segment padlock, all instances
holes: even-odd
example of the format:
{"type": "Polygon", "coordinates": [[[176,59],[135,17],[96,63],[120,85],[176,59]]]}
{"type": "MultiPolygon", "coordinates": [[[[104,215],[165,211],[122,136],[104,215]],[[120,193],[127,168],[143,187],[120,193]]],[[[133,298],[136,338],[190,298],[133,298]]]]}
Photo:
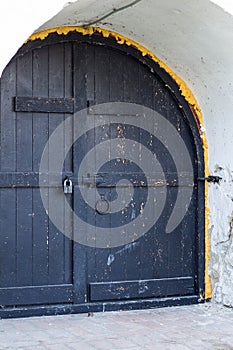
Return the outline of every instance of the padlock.
{"type": "Polygon", "coordinates": [[[72,181],[68,178],[66,178],[63,183],[63,186],[64,194],[71,194],[73,190],[72,183],[72,181]]]}

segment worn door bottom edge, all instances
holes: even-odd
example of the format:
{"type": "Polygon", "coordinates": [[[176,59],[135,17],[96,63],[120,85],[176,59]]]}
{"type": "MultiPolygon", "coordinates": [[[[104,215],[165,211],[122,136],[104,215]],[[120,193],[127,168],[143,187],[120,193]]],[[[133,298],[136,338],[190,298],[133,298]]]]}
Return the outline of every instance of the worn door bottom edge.
{"type": "Polygon", "coordinates": [[[94,303],[72,304],[41,305],[37,306],[24,306],[22,307],[18,306],[3,308],[0,311],[0,319],[9,318],[15,318],[37,316],[45,316],[60,315],[71,314],[86,313],[90,312],[94,313],[96,312],[117,311],[138,310],[154,308],[177,306],[196,304],[205,301],[199,299],[199,296],[195,295],[188,296],[176,297],[162,298],[158,298],[139,300],[116,301],[112,302],[98,302],[94,303]]]}

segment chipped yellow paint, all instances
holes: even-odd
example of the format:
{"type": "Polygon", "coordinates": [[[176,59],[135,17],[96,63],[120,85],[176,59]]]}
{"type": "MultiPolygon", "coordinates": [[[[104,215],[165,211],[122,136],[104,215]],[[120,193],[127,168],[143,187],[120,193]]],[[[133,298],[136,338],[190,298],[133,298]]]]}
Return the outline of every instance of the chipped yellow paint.
{"type": "MultiPolygon", "coordinates": [[[[192,110],[198,126],[203,144],[205,163],[205,176],[209,176],[208,163],[208,145],[205,133],[202,129],[203,123],[202,112],[193,94],[185,82],[162,61],[146,48],[138,43],[118,33],[97,27],[89,27],[85,28],[78,26],[64,26],[60,27],[52,28],[37,32],[31,35],[25,43],[36,40],[43,40],[51,34],[56,33],[60,35],[66,35],[71,32],[75,31],[84,35],[92,35],[97,33],[107,38],[113,38],[120,45],[132,46],[141,52],[142,56],[146,56],[151,58],[154,61],[172,77],[179,87],[181,93],[189,104],[192,110]]],[[[208,272],[208,267],[210,256],[210,241],[208,232],[209,222],[209,209],[207,205],[208,201],[208,183],[205,186],[205,267],[205,298],[208,299],[212,297],[212,290],[210,278],[208,272]]]]}
{"type": "MultiPolygon", "coordinates": [[[[206,205],[205,214],[205,226],[206,224],[205,231],[205,265],[206,263],[205,272],[205,299],[210,299],[212,296],[212,287],[210,277],[208,271],[208,267],[210,259],[210,239],[208,230],[209,226],[209,217],[210,211],[208,207],[206,205]]],[[[208,196],[208,188],[205,193],[205,198],[207,204],[208,196]]],[[[206,185],[206,189],[207,187],[209,185],[206,185]]]]}

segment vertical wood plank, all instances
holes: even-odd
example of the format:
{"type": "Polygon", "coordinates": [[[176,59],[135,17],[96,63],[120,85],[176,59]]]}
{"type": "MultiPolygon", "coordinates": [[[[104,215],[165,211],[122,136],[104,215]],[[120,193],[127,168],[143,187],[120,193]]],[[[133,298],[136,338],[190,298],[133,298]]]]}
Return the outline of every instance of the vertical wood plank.
{"type": "Polygon", "coordinates": [[[131,58],[132,59],[128,58],[131,56],[124,55],[122,58],[123,62],[124,86],[124,102],[134,103],[138,103],[139,99],[139,86],[138,82],[139,76],[139,65],[137,61],[131,58]]]}
{"type": "MultiPolygon", "coordinates": [[[[86,92],[86,57],[87,45],[82,45],[74,44],[73,49],[74,90],[75,102],[75,112],[87,107],[86,106],[87,101],[86,92]]],[[[73,246],[73,266],[74,282],[73,280],[74,288],[74,302],[76,303],[87,302],[87,247],[80,244],[76,241],[74,241],[73,246]]],[[[78,169],[83,152],[85,153],[85,144],[82,145],[82,148],[77,148],[77,144],[73,144],[73,170],[75,174],[78,174],[78,169]]],[[[74,187],[74,191],[73,200],[74,209],[78,215],[80,210],[86,214],[87,212],[85,203],[83,203],[83,206],[79,203],[79,199],[76,193],[76,187],[74,187]]],[[[77,118],[74,118],[73,126],[75,130],[80,127],[77,118]]],[[[74,227],[74,235],[79,234],[78,229],[80,228],[74,227]]],[[[85,228],[83,227],[84,231],[83,234],[86,234],[85,228]]]]}
{"type": "MultiPolygon", "coordinates": [[[[98,239],[98,227],[96,227],[96,217],[97,213],[93,213],[93,209],[89,206],[95,204],[97,200],[98,196],[97,191],[95,187],[91,188],[89,186],[85,186],[85,193],[88,205],[86,205],[86,212],[85,219],[88,223],[91,216],[92,228],[86,230],[86,244],[89,246],[86,250],[86,254],[87,258],[86,263],[87,285],[93,281],[98,280],[98,267],[96,261],[96,243],[98,239]],[[95,243],[93,248],[93,242],[95,243]]],[[[96,70],[98,62],[96,60],[96,49],[98,52],[98,47],[95,46],[91,47],[86,46],[86,90],[87,100],[89,105],[97,104],[96,95],[96,70]]],[[[96,132],[94,129],[96,125],[96,117],[98,121],[99,116],[91,115],[87,115],[87,120],[86,122],[91,130],[88,134],[86,141],[85,150],[84,154],[87,154],[89,145],[93,147],[96,143],[96,132]]],[[[92,176],[97,173],[96,162],[97,160],[94,152],[91,157],[88,157],[88,161],[85,161],[86,173],[92,176]]],[[[88,287],[88,294],[90,293],[88,287]]],[[[88,295],[88,298],[89,300],[90,296],[88,295]]]]}
{"type": "MultiPolygon", "coordinates": [[[[110,101],[119,102],[124,102],[124,62],[122,58],[123,54],[115,51],[111,51],[109,55],[109,76],[110,74],[109,89],[110,94],[109,99],[110,101]]],[[[122,247],[117,247],[115,248],[111,248],[109,252],[108,261],[110,265],[110,270],[109,272],[110,276],[110,280],[114,281],[126,279],[126,258],[127,252],[122,251],[122,247]]],[[[112,127],[110,129],[110,139],[116,137],[116,129],[112,127]]],[[[110,170],[113,174],[117,169],[117,160],[112,165],[110,170]]],[[[110,228],[113,225],[112,218],[110,218],[110,228]]],[[[129,149],[124,151],[129,152],[129,149]]],[[[111,156],[112,159],[112,153],[111,156]]]]}
{"type": "MultiPolygon", "coordinates": [[[[153,227],[148,234],[147,232],[141,239],[140,249],[139,253],[140,257],[140,262],[139,267],[141,280],[148,279],[156,277],[155,268],[156,263],[155,260],[155,246],[156,248],[155,239],[156,231],[153,227]],[[145,259],[145,255],[148,257],[145,259]]],[[[154,87],[154,78],[148,67],[144,65],[140,64],[138,68],[139,70],[139,94],[138,99],[141,105],[151,108],[155,107],[154,106],[154,98],[155,94],[154,87]]],[[[140,117],[140,126],[143,130],[146,125],[150,129],[153,134],[154,126],[153,120],[149,125],[149,121],[146,115],[140,117]]],[[[157,151],[154,146],[151,137],[149,141],[141,139],[143,134],[139,133],[138,138],[140,144],[146,141],[151,143],[151,149],[155,152],[157,151]]],[[[147,170],[146,177],[150,177],[153,170],[149,164],[149,159],[146,168],[147,170]]],[[[139,166],[142,161],[145,162],[142,158],[140,145],[139,147],[139,157],[138,162],[139,166]]],[[[153,213],[155,210],[154,201],[150,209],[153,213]]],[[[156,189],[151,188],[150,190],[153,194],[154,191],[154,199],[156,194],[156,189]]],[[[140,189],[139,189],[138,199],[140,203],[140,189]]]]}
{"type": "MultiPolygon", "coordinates": [[[[125,55],[123,58],[123,62],[124,68],[123,67],[124,87],[124,101],[131,103],[138,103],[139,99],[139,65],[137,61],[133,59],[129,59],[129,57],[125,55]]],[[[125,252],[126,262],[126,277],[125,275],[126,280],[138,280],[140,277],[140,255],[141,245],[143,244],[144,236],[135,242],[130,242],[125,252]],[[134,268],[137,266],[139,268],[134,268]]],[[[139,215],[141,201],[140,196],[140,188],[134,188],[134,203],[132,203],[132,211],[135,211],[137,217],[138,213],[139,215]]],[[[138,148],[138,164],[140,167],[140,148],[137,143],[135,148],[138,148]]],[[[124,225],[124,218],[123,216],[122,224],[124,225]]],[[[135,227],[135,231],[137,231],[138,227],[135,227]]],[[[140,134],[137,136],[140,137],[140,134]]],[[[130,125],[130,118],[129,123],[130,125]]],[[[138,131],[135,132],[138,133],[138,131]]],[[[127,171],[127,169],[124,170],[127,171]]]]}
{"type": "MultiPolygon", "coordinates": [[[[49,267],[49,284],[58,284],[63,283],[64,279],[64,235],[55,227],[51,221],[49,221],[48,253],[49,267]]],[[[48,70],[49,97],[53,98],[60,97],[64,97],[65,79],[64,47],[63,44],[58,44],[48,48],[48,59],[49,63],[48,70]]],[[[49,130],[49,137],[54,131],[64,120],[64,116],[61,114],[51,113],[49,116],[48,126],[49,130]]],[[[59,144],[56,145],[56,150],[51,150],[54,152],[60,154],[64,154],[64,132],[60,137],[59,144]]],[[[56,157],[49,158],[49,172],[53,173],[56,168],[56,157]]],[[[51,192],[55,192],[54,188],[49,189],[49,208],[54,205],[51,199],[51,192]]],[[[59,204],[62,206],[61,211],[63,214],[62,222],[64,228],[64,202],[59,204]]]]}
{"type": "MultiPolygon", "coordinates": [[[[33,215],[32,204],[32,189],[17,189],[17,267],[17,285],[32,285],[32,226],[33,215]]],[[[32,113],[17,113],[17,127],[16,131],[17,151],[17,157],[16,162],[18,172],[32,172],[32,113]]],[[[17,58],[17,95],[22,96],[32,96],[32,53],[30,52],[17,58]]]]}
{"type": "Polygon", "coordinates": [[[99,47],[97,46],[95,50],[95,100],[96,104],[107,102],[109,101],[109,89],[110,85],[109,76],[109,50],[103,47],[99,47]]]}
{"type": "Polygon", "coordinates": [[[33,268],[32,270],[33,262],[33,256],[32,252],[33,248],[32,239],[32,223],[34,216],[32,205],[32,189],[17,189],[17,252],[17,285],[20,286],[32,285],[33,277],[33,268]]]}
{"type": "MultiPolygon", "coordinates": [[[[95,58],[94,62],[90,62],[89,66],[93,66],[91,73],[94,78],[95,103],[98,104],[105,102],[109,102],[110,91],[109,93],[110,82],[109,49],[99,46],[95,46],[95,58]]],[[[95,129],[94,140],[94,144],[99,146],[98,151],[95,152],[95,173],[98,173],[99,169],[98,164],[108,163],[110,160],[110,145],[106,146],[102,142],[110,139],[109,121],[110,123],[109,116],[104,116],[104,125],[95,129]]],[[[101,281],[110,280],[110,267],[108,264],[108,258],[111,251],[108,247],[102,249],[98,248],[94,248],[94,253],[88,266],[89,272],[94,266],[95,272],[94,279],[101,281]]],[[[98,227],[106,226],[111,231],[111,218],[109,214],[105,215],[101,215],[96,211],[95,215],[96,235],[96,241],[99,241],[98,232],[98,227]]],[[[95,198],[93,198],[94,203],[100,200],[102,194],[107,199],[110,194],[110,189],[99,189],[95,188],[95,198]]],[[[96,119],[103,118],[100,116],[92,116],[96,119]]],[[[111,171],[109,166],[107,172],[111,171]]],[[[90,84],[93,80],[90,80],[90,84]]]]}
{"type": "MultiPolygon", "coordinates": [[[[33,285],[40,285],[47,284],[49,280],[48,275],[48,243],[49,225],[48,216],[45,211],[42,201],[41,201],[39,189],[33,189],[33,211],[35,214],[33,221],[33,285]]],[[[48,81],[48,47],[44,47],[33,51],[33,96],[48,97],[48,90],[49,86],[48,81]]],[[[38,172],[41,158],[43,150],[48,139],[48,115],[43,113],[33,113],[33,171],[38,172]]]]}
{"type": "MultiPolygon", "coordinates": [[[[73,283],[73,237],[72,212],[69,211],[67,212],[64,207],[64,231],[66,235],[64,238],[64,283],[73,283]]],[[[73,43],[64,43],[64,97],[74,97],[73,84],[73,43]]],[[[67,143],[70,144],[73,140],[73,121],[69,115],[64,115],[64,119],[68,118],[69,122],[65,125],[67,125],[66,131],[64,128],[64,152],[67,147],[67,143]]],[[[65,174],[69,171],[72,172],[73,170],[73,145],[67,155],[64,162],[64,168],[63,170],[65,174]]],[[[73,196],[67,199],[67,200],[71,208],[73,208],[73,196]]]]}
{"type": "Polygon", "coordinates": [[[13,109],[13,98],[16,93],[16,60],[14,59],[7,67],[4,72],[1,78],[2,93],[1,94],[1,147],[0,151],[1,155],[1,161],[0,168],[2,172],[14,172],[16,169],[16,115],[13,109]]]}
{"type": "MultiPolygon", "coordinates": [[[[74,96],[73,85],[73,43],[64,43],[64,53],[63,51],[64,57],[64,63],[63,61],[64,67],[64,97],[67,98],[73,98],[74,96]]],[[[66,149],[66,145],[71,143],[69,142],[73,140],[73,128],[72,121],[70,121],[69,125],[67,130],[64,130],[64,146],[66,149]]],[[[68,153],[65,159],[64,164],[64,171],[68,171],[72,172],[73,170],[72,148],[68,153]]],[[[64,115],[64,119],[67,118],[70,120],[70,115],[64,115]]]]}
{"type": "MultiPolygon", "coordinates": [[[[15,172],[16,168],[16,116],[13,110],[13,97],[16,93],[16,60],[14,59],[7,67],[4,72],[1,79],[1,126],[0,130],[1,134],[0,160],[1,158],[0,170],[3,172],[15,172]]],[[[1,209],[0,222],[1,242],[0,247],[1,267],[0,272],[1,285],[5,287],[10,287],[16,285],[16,270],[17,266],[16,253],[17,246],[16,225],[16,189],[0,189],[0,205],[1,209]]]]}
{"type": "Polygon", "coordinates": [[[1,207],[0,226],[1,237],[0,252],[0,256],[1,264],[0,275],[1,287],[12,287],[16,285],[17,281],[17,273],[16,275],[17,268],[16,249],[17,245],[16,234],[16,193],[15,189],[1,189],[0,193],[0,203],[1,207]]]}

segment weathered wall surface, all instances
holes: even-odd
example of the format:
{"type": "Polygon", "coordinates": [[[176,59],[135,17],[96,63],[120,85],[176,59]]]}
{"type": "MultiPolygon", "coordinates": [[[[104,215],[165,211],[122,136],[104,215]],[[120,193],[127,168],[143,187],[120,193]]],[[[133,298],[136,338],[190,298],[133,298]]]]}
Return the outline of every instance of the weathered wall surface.
{"type": "Polygon", "coordinates": [[[214,300],[228,306],[233,307],[233,173],[232,169],[227,166],[223,167],[216,165],[215,171],[223,178],[220,186],[216,185],[211,186],[209,193],[209,200],[211,208],[210,221],[211,253],[211,258],[209,270],[212,279],[213,293],[214,300]]]}
{"type": "Polygon", "coordinates": [[[130,38],[146,47],[162,60],[184,80],[193,92],[203,112],[204,124],[209,146],[209,164],[210,174],[222,176],[223,180],[220,185],[209,184],[209,196],[210,220],[209,231],[211,242],[211,257],[209,272],[212,280],[214,300],[233,307],[233,158],[232,154],[233,146],[232,132],[233,128],[233,68],[232,60],[233,52],[233,17],[212,3],[208,0],[166,0],[162,1],[156,0],[127,1],[123,0],[80,0],[67,6],[57,15],[40,27],[41,30],[59,26],[74,25],[86,25],[90,24],[111,30],[130,38]]]}

